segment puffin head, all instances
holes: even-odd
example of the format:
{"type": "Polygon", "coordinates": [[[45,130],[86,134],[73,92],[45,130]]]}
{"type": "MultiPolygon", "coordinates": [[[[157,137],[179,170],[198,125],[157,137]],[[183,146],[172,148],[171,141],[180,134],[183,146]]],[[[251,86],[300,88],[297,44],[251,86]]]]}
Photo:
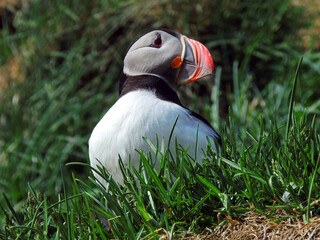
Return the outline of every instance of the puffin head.
{"type": "Polygon", "coordinates": [[[204,45],[181,34],[168,30],[161,29],[159,30],[154,30],[145,34],[132,43],[124,60],[124,64],[123,73],[128,76],[133,76],[148,75],[155,76],[162,79],[167,82],[170,86],[174,87],[183,84],[197,80],[213,73],[214,66],[212,58],[209,51],[204,45]]]}

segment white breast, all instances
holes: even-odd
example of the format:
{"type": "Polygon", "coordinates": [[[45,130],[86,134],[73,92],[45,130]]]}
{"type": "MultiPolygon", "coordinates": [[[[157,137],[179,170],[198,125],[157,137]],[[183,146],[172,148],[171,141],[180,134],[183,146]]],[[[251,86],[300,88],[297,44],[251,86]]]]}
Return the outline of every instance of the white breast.
{"type": "MultiPolygon", "coordinates": [[[[214,146],[212,139],[214,133],[212,129],[194,116],[192,116],[188,110],[174,103],[157,98],[153,92],[145,90],[138,90],[126,94],[117,101],[103,117],[94,129],[89,141],[89,155],[92,168],[97,166],[100,161],[118,183],[123,184],[122,175],[118,163],[119,155],[125,164],[128,164],[129,154],[131,158],[131,162],[135,167],[139,166],[139,159],[138,154],[135,149],[150,153],[152,150],[142,137],[148,138],[156,146],[157,135],[160,142],[163,138],[166,147],[171,130],[178,115],[179,117],[173,133],[170,149],[174,152],[174,138],[176,137],[179,144],[186,148],[191,147],[188,151],[189,155],[195,157],[195,144],[198,124],[199,125],[198,136],[198,160],[201,160],[202,154],[201,149],[206,149],[208,136],[214,146]]],[[[96,173],[95,175],[100,181],[104,182],[96,173]]]]}

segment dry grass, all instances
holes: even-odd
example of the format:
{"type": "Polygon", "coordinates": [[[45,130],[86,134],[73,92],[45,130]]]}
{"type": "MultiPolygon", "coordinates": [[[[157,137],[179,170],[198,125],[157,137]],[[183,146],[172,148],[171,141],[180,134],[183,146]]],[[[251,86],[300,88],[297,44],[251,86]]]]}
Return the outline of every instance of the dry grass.
{"type": "Polygon", "coordinates": [[[8,7],[12,7],[15,6],[21,2],[20,0],[0,0],[0,8],[8,7]]]}
{"type": "MultiPolygon", "coordinates": [[[[21,67],[21,59],[19,55],[15,53],[10,57],[4,65],[0,66],[0,95],[6,91],[10,85],[11,80],[12,81],[16,81],[20,82],[24,80],[24,78],[21,67]]],[[[12,8],[16,7],[20,5],[22,1],[20,0],[0,0],[0,19],[6,16],[6,12],[5,14],[6,9],[12,8]]],[[[2,30],[0,27],[0,31],[2,30]]]]}
{"type": "Polygon", "coordinates": [[[13,54],[8,60],[5,65],[1,66],[0,69],[0,94],[5,92],[8,88],[10,86],[10,82],[12,81],[16,81],[20,82],[24,81],[24,77],[22,69],[21,60],[20,56],[17,54],[13,54]]]}
{"type": "Polygon", "coordinates": [[[311,218],[309,224],[305,224],[299,219],[287,218],[285,213],[283,212],[272,219],[251,210],[242,220],[229,220],[228,224],[211,229],[206,229],[202,234],[181,238],[185,240],[195,240],[197,239],[202,240],[207,239],[216,240],[220,239],[229,240],[243,240],[247,239],[254,240],[269,240],[296,239],[294,240],[303,239],[320,239],[320,218],[319,216],[311,218]],[[287,219],[279,222],[282,217],[287,219]]]}
{"type": "Polygon", "coordinates": [[[307,19],[308,18],[313,18],[314,20],[314,25],[309,28],[303,29],[298,32],[299,37],[301,37],[302,41],[302,46],[304,49],[315,48],[320,48],[320,1],[314,0],[296,0],[292,3],[297,6],[302,6],[307,10],[305,14],[307,19]]]}

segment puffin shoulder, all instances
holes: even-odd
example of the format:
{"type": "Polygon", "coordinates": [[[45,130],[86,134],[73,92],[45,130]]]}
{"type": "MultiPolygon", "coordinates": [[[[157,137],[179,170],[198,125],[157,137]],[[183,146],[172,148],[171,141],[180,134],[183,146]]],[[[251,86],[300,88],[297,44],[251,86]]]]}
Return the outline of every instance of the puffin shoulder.
{"type": "Polygon", "coordinates": [[[210,136],[215,138],[220,146],[222,143],[221,137],[213,128],[209,122],[209,121],[199,114],[188,109],[191,116],[195,117],[196,118],[207,127],[209,128],[210,136]]]}

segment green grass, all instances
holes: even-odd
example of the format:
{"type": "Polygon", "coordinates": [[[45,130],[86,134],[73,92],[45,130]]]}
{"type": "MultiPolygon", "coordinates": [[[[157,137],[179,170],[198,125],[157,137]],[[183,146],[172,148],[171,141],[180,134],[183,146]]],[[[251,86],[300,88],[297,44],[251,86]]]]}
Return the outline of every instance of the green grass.
{"type": "Polygon", "coordinates": [[[161,1],[156,3],[140,1],[72,1],[35,1],[29,6],[14,10],[13,32],[9,21],[5,21],[0,40],[0,65],[4,64],[13,55],[19,56],[25,80],[21,83],[12,81],[9,89],[0,96],[0,193],[0,239],[26,239],[30,238],[47,239],[108,239],[112,238],[125,239],[158,238],[160,234],[181,234],[186,230],[198,233],[205,227],[225,223],[227,218],[240,218],[246,211],[255,210],[272,217],[278,208],[284,209],[288,216],[299,217],[307,223],[310,217],[319,214],[319,147],[319,94],[319,53],[313,50],[302,53],[295,38],[297,29],[310,23],[302,17],[303,9],[291,6],[289,1],[274,1],[270,4],[263,1],[205,1],[202,5],[194,1],[161,1]],[[94,126],[117,98],[118,78],[121,72],[122,60],[129,43],[147,29],[164,27],[179,31],[204,43],[212,51],[216,69],[214,79],[209,78],[182,88],[179,94],[186,106],[206,116],[222,136],[223,142],[221,152],[218,156],[209,149],[202,165],[197,164],[181,149],[176,157],[163,150],[157,154],[161,160],[160,169],[154,170],[154,159],[141,152],[141,167],[130,171],[123,167],[126,178],[125,187],[118,186],[103,168],[101,173],[109,184],[107,190],[97,184],[88,165],[87,141],[94,126]],[[101,212],[109,221],[113,231],[107,231],[102,223],[92,215],[92,211],[101,212]],[[302,54],[304,61],[298,62],[302,54]]]}

